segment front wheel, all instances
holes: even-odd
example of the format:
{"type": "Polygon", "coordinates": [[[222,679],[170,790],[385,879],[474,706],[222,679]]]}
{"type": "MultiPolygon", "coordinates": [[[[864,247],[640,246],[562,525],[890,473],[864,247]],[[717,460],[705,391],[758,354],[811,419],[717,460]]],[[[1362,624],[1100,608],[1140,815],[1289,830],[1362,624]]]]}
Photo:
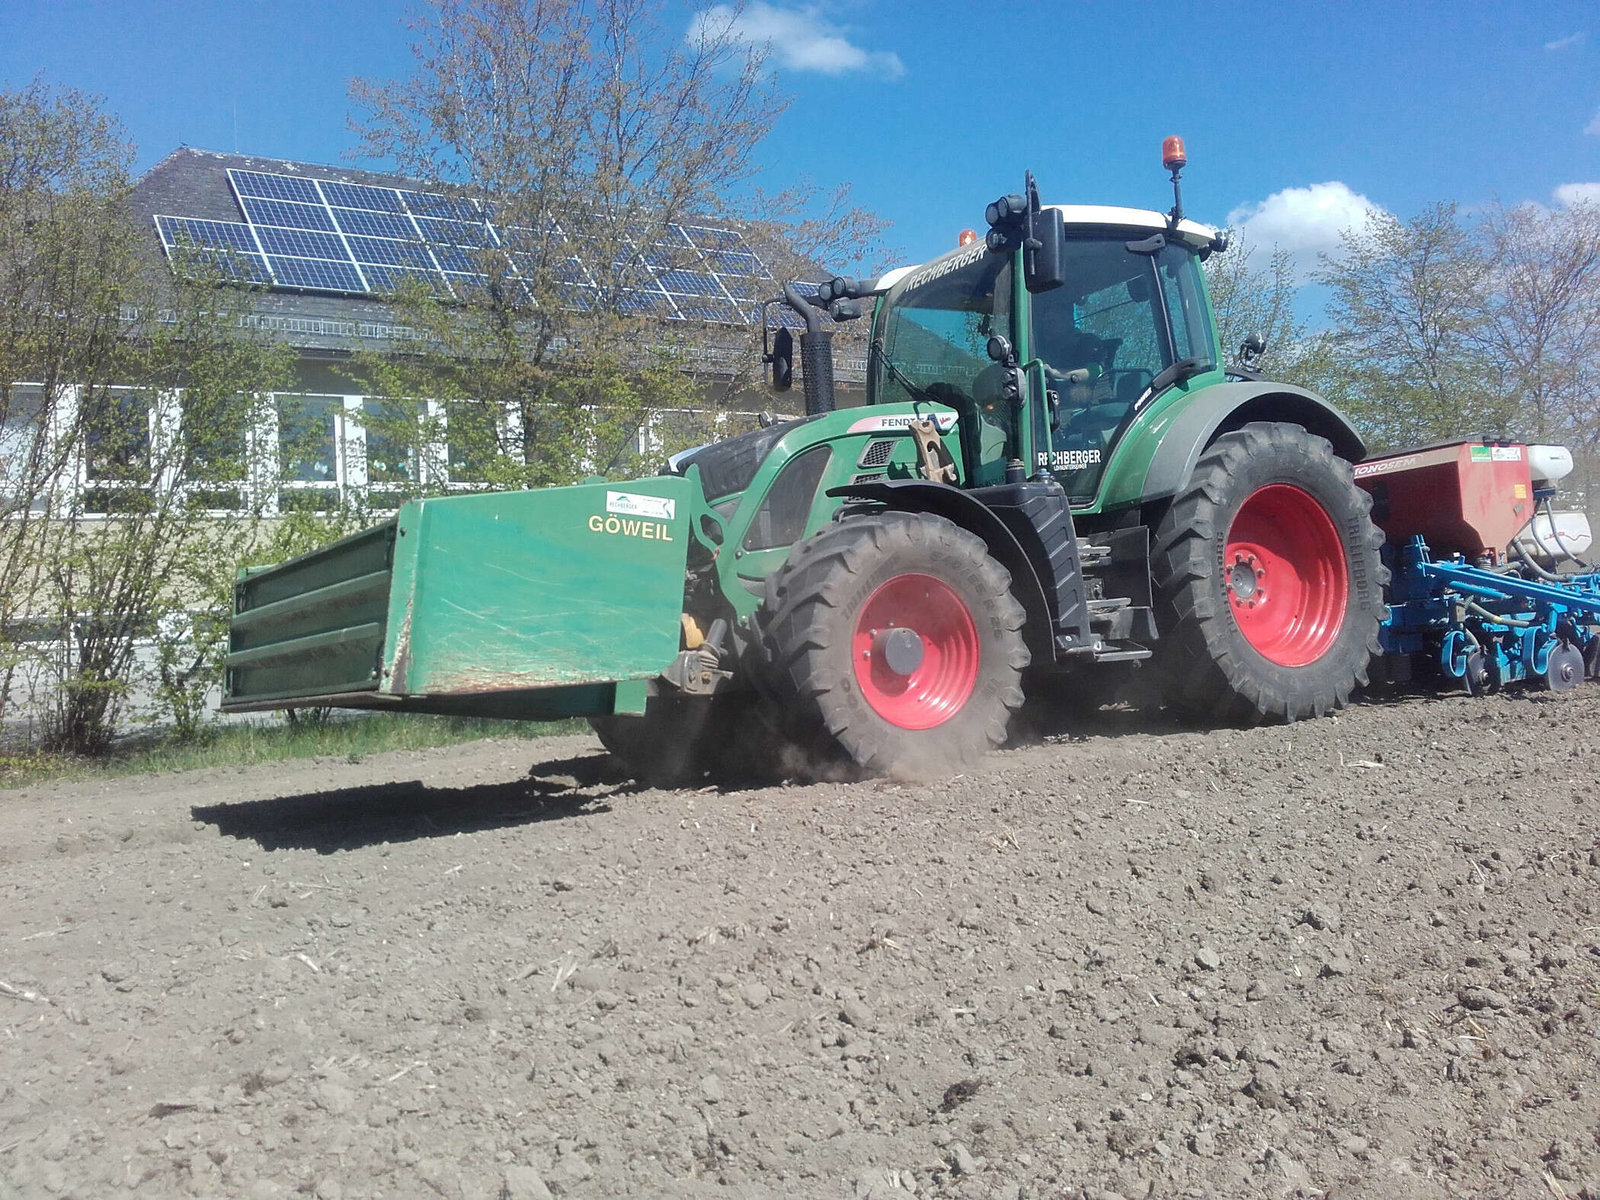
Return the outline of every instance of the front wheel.
{"type": "Polygon", "coordinates": [[[606,750],[635,778],[650,787],[677,788],[701,782],[719,763],[720,753],[727,739],[726,707],[710,696],[654,696],[649,698],[644,714],[624,714],[589,717],[589,723],[606,750]]]}
{"type": "Polygon", "coordinates": [[[963,769],[1004,742],[1010,717],[1022,702],[1021,675],[1030,658],[1021,634],[1025,612],[1010,591],[1010,577],[977,537],[938,515],[886,511],[839,521],[798,546],[772,582],[761,621],[770,691],[797,741],[827,756],[840,752],[863,771],[924,778],[963,769]]]}
{"type": "Polygon", "coordinates": [[[1297,720],[1345,706],[1354,688],[1365,683],[1384,608],[1382,590],[1388,574],[1379,557],[1383,538],[1370,519],[1371,498],[1354,484],[1350,466],[1335,456],[1328,442],[1291,423],[1254,423],[1222,436],[1202,455],[1189,481],[1157,528],[1153,569],[1166,623],[1157,650],[1169,702],[1189,714],[1242,721],[1297,720]]]}

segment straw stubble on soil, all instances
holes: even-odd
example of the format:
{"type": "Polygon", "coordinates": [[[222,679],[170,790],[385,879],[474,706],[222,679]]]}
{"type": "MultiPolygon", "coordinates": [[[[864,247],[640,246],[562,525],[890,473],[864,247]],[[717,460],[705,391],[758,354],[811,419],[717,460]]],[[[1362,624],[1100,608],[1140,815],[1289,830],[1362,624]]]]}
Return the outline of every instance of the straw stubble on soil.
{"type": "Polygon", "coordinates": [[[1003,752],[966,776],[915,786],[881,782],[673,792],[633,789],[586,736],[0,793],[0,1197],[231,1196],[530,1198],[552,1196],[1600,1196],[1600,851],[1595,783],[1600,686],[1569,693],[1375,702],[1290,728],[1156,732],[1137,714],[1105,712],[1082,732],[1003,752]]]}

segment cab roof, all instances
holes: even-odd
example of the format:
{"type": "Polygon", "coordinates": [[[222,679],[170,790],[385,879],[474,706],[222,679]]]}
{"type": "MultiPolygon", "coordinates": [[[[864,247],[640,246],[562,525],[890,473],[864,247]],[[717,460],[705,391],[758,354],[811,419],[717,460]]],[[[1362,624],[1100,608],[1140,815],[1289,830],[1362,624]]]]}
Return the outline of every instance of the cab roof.
{"type": "MultiPolygon", "coordinates": [[[[1053,205],[1048,207],[1061,212],[1067,233],[1111,229],[1170,233],[1168,215],[1156,211],[1106,205],[1053,205]]],[[[1177,237],[1195,250],[1212,245],[1217,236],[1216,228],[1183,218],[1175,231],[1177,237]]],[[[926,263],[894,268],[875,281],[872,291],[882,294],[926,263]]],[[[933,259],[930,263],[972,248],[959,247],[933,259]]]]}
{"type": "MultiPolygon", "coordinates": [[[[1149,229],[1153,232],[1168,232],[1168,215],[1156,211],[1115,206],[1093,205],[1048,205],[1062,213],[1064,222],[1069,232],[1078,229],[1111,227],[1118,228],[1149,229]]],[[[1182,219],[1175,233],[1191,246],[1197,249],[1211,244],[1217,235],[1217,229],[1188,219],[1182,219]]]]}

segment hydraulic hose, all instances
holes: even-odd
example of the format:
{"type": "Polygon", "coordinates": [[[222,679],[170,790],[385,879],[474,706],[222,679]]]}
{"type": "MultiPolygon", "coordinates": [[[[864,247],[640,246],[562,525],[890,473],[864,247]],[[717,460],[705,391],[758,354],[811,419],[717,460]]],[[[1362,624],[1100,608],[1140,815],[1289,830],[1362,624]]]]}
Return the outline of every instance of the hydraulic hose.
{"type": "Polygon", "coordinates": [[[1533,560],[1519,543],[1513,540],[1510,547],[1512,551],[1522,564],[1538,578],[1547,582],[1563,583],[1563,577],[1558,574],[1548,571],[1533,560]]]}
{"type": "MultiPolygon", "coordinates": [[[[1562,539],[1548,496],[1541,502],[1544,513],[1549,521],[1552,536],[1564,556],[1579,567],[1585,573],[1591,572],[1595,569],[1568,548],[1562,539]]],[[[1536,521],[1529,525],[1530,532],[1542,551],[1549,554],[1549,550],[1538,535],[1536,521]]],[[[1551,554],[1552,560],[1558,556],[1551,554]]]]}
{"type": "Polygon", "coordinates": [[[1465,606],[1468,612],[1484,620],[1513,628],[1543,628],[1543,622],[1529,621],[1504,616],[1494,613],[1472,600],[1467,600],[1465,606]]]}

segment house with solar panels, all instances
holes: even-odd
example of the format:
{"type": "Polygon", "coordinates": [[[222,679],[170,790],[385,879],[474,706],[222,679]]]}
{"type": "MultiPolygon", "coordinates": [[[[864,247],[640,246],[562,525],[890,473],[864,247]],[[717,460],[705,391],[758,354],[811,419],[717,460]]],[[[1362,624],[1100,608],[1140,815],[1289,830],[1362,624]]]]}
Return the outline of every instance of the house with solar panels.
{"type": "MultiPolygon", "coordinates": [[[[434,194],[405,178],[357,170],[184,149],[171,153],[147,172],[133,192],[134,217],[151,231],[151,269],[175,271],[198,255],[244,285],[242,322],[286,341],[296,353],[295,392],[279,398],[283,418],[277,431],[252,431],[252,457],[272,458],[252,474],[271,483],[274,494],[249,497],[265,511],[274,511],[285,487],[325,500],[309,507],[331,508],[367,490],[364,411],[383,402],[357,393],[349,363],[357,351],[397,349],[418,336],[384,299],[405,279],[418,279],[446,303],[485,283],[481,270],[484,252],[510,252],[513,232],[497,225],[492,200],[434,194]]],[[[711,419],[698,423],[719,436],[748,428],[761,411],[790,406],[747,381],[753,354],[759,353],[764,302],[781,288],[768,264],[774,255],[748,231],[709,221],[667,224],[652,245],[634,247],[643,265],[621,298],[622,310],[654,318],[692,347],[688,357],[711,419]]],[[[565,296],[576,307],[586,304],[597,286],[580,230],[557,230],[568,251],[565,296]]],[[[844,361],[836,367],[843,404],[861,396],[865,363],[844,361]]],[[[660,445],[656,430],[648,423],[637,432],[641,455],[660,445]]],[[[427,457],[448,472],[449,448],[427,457]]],[[[772,322],[795,319],[779,306],[771,311],[772,322]]],[[[684,413],[653,414],[651,422],[670,422],[684,413]]]]}

